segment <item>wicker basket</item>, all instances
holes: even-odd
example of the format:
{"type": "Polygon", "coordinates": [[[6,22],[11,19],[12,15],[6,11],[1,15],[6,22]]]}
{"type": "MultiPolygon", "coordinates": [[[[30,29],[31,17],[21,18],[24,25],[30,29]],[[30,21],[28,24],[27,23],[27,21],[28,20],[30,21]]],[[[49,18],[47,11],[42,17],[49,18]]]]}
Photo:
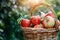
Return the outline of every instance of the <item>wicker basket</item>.
{"type": "Polygon", "coordinates": [[[54,15],[54,18],[56,23],[55,28],[51,28],[47,29],[43,28],[26,28],[22,27],[23,32],[24,36],[26,39],[27,40],[58,40],[58,26],[57,21],[58,23],[56,15],[55,14],[55,13],[51,7],[52,6],[48,6],[50,5],[44,3],[40,3],[40,4],[35,5],[31,8],[30,15],[32,16],[33,13],[36,8],[37,7],[43,5],[44,5],[49,9],[51,10],[49,11],[52,11],[54,15]]]}

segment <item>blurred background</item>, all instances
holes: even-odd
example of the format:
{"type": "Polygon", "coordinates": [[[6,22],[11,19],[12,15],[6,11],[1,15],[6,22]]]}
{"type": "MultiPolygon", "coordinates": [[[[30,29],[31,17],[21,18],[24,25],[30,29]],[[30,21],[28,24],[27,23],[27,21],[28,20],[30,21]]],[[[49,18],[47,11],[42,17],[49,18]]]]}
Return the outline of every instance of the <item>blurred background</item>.
{"type": "MultiPolygon", "coordinates": [[[[30,15],[30,8],[34,6],[35,4],[39,4],[41,2],[46,3],[50,5],[51,5],[55,12],[58,20],[60,21],[60,0],[0,0],[0,40],[25,40],[25,37],[24,39],[22,31],[21,28],[20,24],[21,26],[20,21],[22,18],[30,18],[29,13],[30,15]]],[[[58,37],[58,40],[60,40],[60,31],[58,34],[59,39],[58,37]]],[[[34,13],[38,13],[40,12],[36,12],[34,13]]],[[[44,9],[44,8],[43,7],[43,9],[44,9]]],[[[47,11],[47,10],[46,9],[46,11],[47,11]]]]}

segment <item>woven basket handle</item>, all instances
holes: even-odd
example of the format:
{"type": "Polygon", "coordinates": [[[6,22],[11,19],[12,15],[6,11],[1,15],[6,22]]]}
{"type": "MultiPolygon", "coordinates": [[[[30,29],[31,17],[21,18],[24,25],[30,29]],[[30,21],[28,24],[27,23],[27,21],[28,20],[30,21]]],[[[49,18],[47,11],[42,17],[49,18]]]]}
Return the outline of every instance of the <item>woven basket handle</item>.
{"type": "Polygon", "coordinates": [[[36,11],[36,7],[42,7],[42,5],[44,5],[54,14],[54,18],[56,22],[56,26],[55,24],[56,29],[58,29],[58,22],[57,24],[58,20],[57,22],[57,17],[53,9],[49,4],[44,3],[40,3],[38,4],[33,6],[30,11],[30,16],[32,16],[34,11],[35,9],[36,11]]]}
{"type": "Polygon", "coordinates": [[[44,3],[40,3],[38,4],[33,6],[30,11],[30,15],[32,16],[35,9],[36,10],[37,7],[42,7],[40,6],[44,5],[49,9],[50,9],[51,12],[54,13],[55,16],[55,12],[54,12],[52,7],[48,4],[44,3]]]}

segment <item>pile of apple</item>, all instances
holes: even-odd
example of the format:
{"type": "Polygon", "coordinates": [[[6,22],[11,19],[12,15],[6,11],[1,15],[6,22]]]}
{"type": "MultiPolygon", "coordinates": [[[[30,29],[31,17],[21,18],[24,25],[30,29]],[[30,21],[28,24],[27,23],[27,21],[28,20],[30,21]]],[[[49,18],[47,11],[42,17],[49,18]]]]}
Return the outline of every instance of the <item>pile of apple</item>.
{"type": "Polygon", "coordinates": [[[32,16],[31,16],[30,20],[28,19],[22,19],[21,22],[22,27],[28,27],[28,28],[32,26],[34,27],[32,28],[53,28],[55,24],[54,15],[51,11],[45,14],[46,15],[38,16],[40,15],[32,16]],[[43,16],[43,18],[41,17],[43,16]]]}

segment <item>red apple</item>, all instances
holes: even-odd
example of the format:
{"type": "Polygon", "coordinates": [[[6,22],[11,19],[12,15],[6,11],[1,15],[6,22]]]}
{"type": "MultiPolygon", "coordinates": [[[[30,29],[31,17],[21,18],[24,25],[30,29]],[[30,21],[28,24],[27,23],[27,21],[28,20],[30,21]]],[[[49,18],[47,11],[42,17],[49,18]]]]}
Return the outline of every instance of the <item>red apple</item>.
{"type": "Polygon", "coordinates": [[[47,17],[45,16],[50,16],[54,18],[56,16],[50,11],[44,16],[47,17]]]}
{"type": "Polygon", "coordinates": [[[39,25],[35,25],[34,28],[43,28],[43,25],[41,24],[39,25]]]}
{"type": "Polygon", "coordinates": [[[42,24],[43,24],[45,28],[53,28],[55,24],[55,22],[54,18],[50,16],[46,16],[42,22],[42,24]]]}
{"type": "Polygon", "coordinates": [[[30,27],[30,20],[26,19],[22,19],[21,24],[23,27],[30,27]]]}
{"type": "Polygon", "coordinates": [[[41,19],[40,16],[36,15],[38,16],[32,16],[30,20],[33,25],[37,25],[40,24],[41,19]]]}

